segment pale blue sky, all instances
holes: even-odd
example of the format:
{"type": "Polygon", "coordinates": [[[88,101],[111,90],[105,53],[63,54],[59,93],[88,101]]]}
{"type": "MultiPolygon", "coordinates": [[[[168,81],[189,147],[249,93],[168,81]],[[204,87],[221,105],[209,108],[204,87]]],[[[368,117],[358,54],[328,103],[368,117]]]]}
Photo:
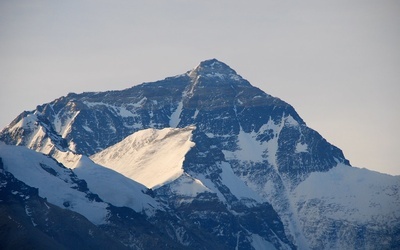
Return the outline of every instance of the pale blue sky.
{"type": "Polygon", "coordinates": [[[62,1],[47,0],[4,1],[0,2],[0,127],[4,127],[23,110],[33,110],[37,105],[49,102],[70,92],[97,91],[120,89],[182,73],[194,67],[202,60],[216,58],[228,64],[255,86],[292,104],[308,125],[322,134],[328,141],[341,148],[353,165],[393,174],[400,174],[400,109],[400,1],[341,0],[315,1],[250,1],[138,0],[134,1],[122,0],[78,0],[62,1]]]}

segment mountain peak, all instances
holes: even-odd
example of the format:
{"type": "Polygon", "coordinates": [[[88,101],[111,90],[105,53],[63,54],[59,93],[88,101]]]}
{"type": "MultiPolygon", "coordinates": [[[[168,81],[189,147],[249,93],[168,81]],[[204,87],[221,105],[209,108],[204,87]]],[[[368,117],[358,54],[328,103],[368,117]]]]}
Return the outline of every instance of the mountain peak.
{"type": "Polygon", "coordinates": [[[239,80],[243,78],[237,74],[236,71],[231,68],[226,64],[214,58],[215,59],[211,59],[203,61],[197,66],[192,70],[188,72],[190,77],[195,78],[200,76],[202,77],[213,78],[217,77],[218,78],[230,78],[234,80],[239,80]]]}
{"type": "Polygon", "coordinates": [[[214,59],[203,60],[205,61],[200,62],[199,66],[203,67],[207,67],[214,68],[214,67],[221,68],[231,68],[228,65],[222,62],[217,59],[213,58],[214,59]]]}

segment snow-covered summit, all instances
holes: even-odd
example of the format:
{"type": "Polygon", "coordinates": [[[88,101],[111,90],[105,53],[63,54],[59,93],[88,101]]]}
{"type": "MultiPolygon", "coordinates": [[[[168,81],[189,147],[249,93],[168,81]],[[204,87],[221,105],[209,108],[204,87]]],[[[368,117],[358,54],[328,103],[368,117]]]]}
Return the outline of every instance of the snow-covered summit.
{"type": "Polygon", "coordinates": [[[215,59],[211,59],[203,61],[198,65],[193,69],[194,70],[189,71],[189,75],[193,76],[194,75],[201,75],[204,77],[208,76],[209,77],[220,77],[229,76],[233,77],[236,76],[239,80],[239,74],[238,76],[235,70],[234,70],[224,63],[215,59]]]}
{"type": "Polygon", "coordinates": [[[199,81],[202,77],[202,81],[209,84],[212,83],[221,85],[222,84],[232,84],[236,85],[238,84],[247,86],[251,86],[250,83],[237,74],[235,70],[234,70],[224,63],[215,59],[212,59],[203,61],[193,69],[187,73],[192,80],[192,81],[196,86],[199,81]]]}

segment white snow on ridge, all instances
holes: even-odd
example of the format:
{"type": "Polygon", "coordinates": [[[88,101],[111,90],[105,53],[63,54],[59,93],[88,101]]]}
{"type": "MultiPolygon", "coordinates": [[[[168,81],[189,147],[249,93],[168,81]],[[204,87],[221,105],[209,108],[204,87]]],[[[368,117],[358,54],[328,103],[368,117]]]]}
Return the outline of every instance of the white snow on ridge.
{"type": "Polygon", "coordinates": [[[66,138],[69,133],[70,133],[72,128],[72,124],[76,117],[79,115],[80,111],[78,111],[73,113],[69,120],[65,121],[63,125],[65,125],[60,129],[63,131],[56,131],[63,137],[61,138],[66,138]]]}
{"type": "Polygon", "coordinates": [[[30,186],[37,188],[41,197],[46,198],[51,203],[63,208],[67,207],[70,210],[80,213],[95,224],[104,224],[108,213],[107,209],[108,203],[91,201],[86,197],[86,193],[81,192],[74,188],[75,185],[69,175],[71,171],[60,167],[55,160],[35,151],[29,149],[25,147],[11,146],[0,143],[0,156],[3,160],[5,170],[13,174],[18,179],[30,186]]]}
{"type": "Polygon", "coordinates": [[[193,198],[197,196],[197,194],[204,192],[212,192],[209,188],[204,185],[199,179],[196,179],[184,173],[183,175],[182,175],[172,183],[170,187],[173,193],[186,196],[189,197],[193,197],[193,198]]]}
{"type": "Polygon", "coordinates": [[[24,117],[16,124],[10,129],[12,131],[18,128],[29,129],[33,129],[35,124],[38,120],[36,115],[34,114],[28,114],[28,115],[24,117]]]}
{"type": "Polygon", "coordinates": [[[149,215],[151,215],[155,208],[161,209],[156,201],[148,195],[144,194],[147,189],[145,186],[134,181],[113,170],[96,164],[86,156],[80,156],[73,169],[79,178],[84,179],[87,183],[90,190],[99,195],[101,199],[116,206],[124,206],[132,208],[137,212],[141,212],[144,210],[149,215]]]}
{"type": "Polygon", "coordinates": [[[3,160],[5,166],[5,170],[10,172],[18,179],[30,186],[38,188],[40,196],[46,198],[50,202],[64,209],[64,202],[68,202],[69,206],[67,208],[83,215],[95,224],[103,224],[106,218],[108,202],[116,206],[121,206],[129,207],[139,213],[144,211],[149,216],[153,215],[156,209],[161,210],[163,209],[152,197],[144,193],[147,189],[145,186],[130,179],[108,168],[96,164],[87,157],[69,152],[56,151],[54,157],[65,166],[71,168],[78,178],[85,180],[90,191],[98,195],[104,202],[99,202],[91,201],[86,197],[86,193],[80,192],[72,187],[75,185],[70,180],[70,170],[60,167],[56,161],[42,154],[23,147],[10,146],[0,143],[0,156],[3,160]],[[52,175],[39,164],[44,164],[52,169],[57,176],[52,175]]]}
{"type": "Polygon", "coordinates": [[[165,184],[173,181],[183,174],[183,170],[182,165],[186,154],[195,143],[191,141],[192,131],[196,128],[192,126],[185,128],[166,128],[161,130],[153,129],[147,129],[139,131],[127,137],[122,141],[92,156],[91,159],[98,164],[105,166],[118,172],[144,185],[149,188],[156,188],[165,184]]]}
{"type": "Polygon", "coordinates": [[[19,132],[19,130],[26,130],[31,131],[28,137],[19,136],[18,140],[16,145],[26,144],[26,147],[45,153],[49,153],[54,146],[50,139],[46,134],[46,130],[38,121],[37,114],[28,114],[27,116],[23,117],[20,121],[10,128],[10,132],[14,134],[19,132]]]}
{"type": "Polygon", "coordinates": [[[400,177],[383,174],[364,169],[356,168],[340,164],[327,172],[314,172],[294,190],[293,195],[298,205],[308,210],[299,214],[313,214],[318,217],[326,217],[331,219],[344,220],[351,222],[366,223],[371,223],[387,225],[400,220],[400,177]],[[313,206],[307,206],[307,202],[314,202],[313,206]],[[323,211],[323,214],[319,214],[319,211],[323,211]]]}
{"type": "MultiPolygon", "coordinates": [[[[10,132],[13,133],[14,133],[20,129],[27,130],[33,130],[38,126],[36,126],[38,119],[37,121],[37,116],[34,114],[28,114],[28,115],[19,120],[15,125],[10,128],[10,132]]],[[[23,139],[22,137],[19,137],[17,144],[18,146],[21,142],[22,144],[23,139]]]]}
{"type": "MultiPolygon", "coordinates": [[[[47,137],[46,136],[46,133],[43,127],[41,126],[37,126],[37,127],[34,132],[33,132],[31,137],[27,146],[29,148],[33,148],[36,146],[44,146],[40,144],[42,144],[42,142],[43,138],[47,137]]],[[[46,144],[47,143],[43,143],[44,144],[46,144]]]]}

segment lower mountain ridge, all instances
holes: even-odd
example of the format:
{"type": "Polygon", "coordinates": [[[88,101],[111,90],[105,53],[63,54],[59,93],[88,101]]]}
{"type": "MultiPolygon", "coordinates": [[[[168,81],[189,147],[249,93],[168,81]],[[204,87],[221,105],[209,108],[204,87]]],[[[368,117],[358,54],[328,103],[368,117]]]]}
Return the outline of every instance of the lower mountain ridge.
{"type": "Polygon", "coordinates": [[[0,132],[1,183],[0,187],[1,225],[1,249],[21,248],[32,244],[38,248],[65,249],[109,248],[114,249],[371,249],[400,249],[400,177],[383,174],[351,166],[340,149],[332,145],[303,121],[293,107],[253,86],[223,62],[213,59],[202,62],[195,68],[183,74],[152,83],[145,83],[125,90],[76,94],[70,94],[21,114],[0,132]]]}

